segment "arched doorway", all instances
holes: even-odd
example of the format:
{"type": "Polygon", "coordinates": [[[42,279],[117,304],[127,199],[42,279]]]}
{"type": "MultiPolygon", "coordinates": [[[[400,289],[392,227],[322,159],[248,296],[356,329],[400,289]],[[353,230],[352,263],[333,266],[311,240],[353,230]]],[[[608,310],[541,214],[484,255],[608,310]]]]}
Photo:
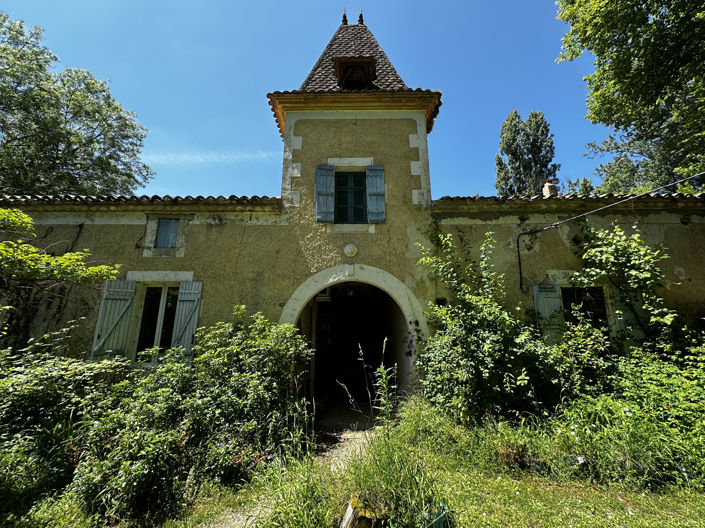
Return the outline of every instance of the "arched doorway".
{"type": "Polygon", "coordinates": [[[297,324],[302,333],[309,339],[316,351],[311,365],[308,392],[315,403],[319,422],[331,427],[348,427],[354,422],[362,426],[371,416],[371,401],[374,397],[374,371],[382,364],[388,367],[397,366],[397,383],[403,386],[410,377],[412,364],[413,330],[409,325],[402,311],[390,295],[378,287],[358,281],[345,281],[326,287],[315,294],[301,311],[297,324]]]}
{"type": "MultiPolygon", "coordinates": [[[[383,321],[392,321],[391,326],[382,326],[388,330],[380,333],[389,337],[385,358],[398,363],[397,383],[401,389],[409,385],[412,379],[413,359],[409,354],[413,345],[409,340],[413,340],[417,335],[428,336],[428,328],[422,306],[411,290],[395,276],[381,269],[364,264],[346,263],[319,271],[300,284],[283,307],[280,323],[287,323],[298,326],[304,335],[313,341],[319,317],[318,309],[322,307],[324,312],[331,311],[338,314],[333,305],[323,307],[323,303],[332,302],[337,293],[353,290],[352,298],[357,294],[359,299],[367,299],[366,303],[361,303],[362,309],[353,312],[353,316],[347,319],[336,318],[336,324],[354,328],[365,314],[379,313],[376,308],[384,306],[386,315],[375,318],[367,326],[379,325],[383,321]],[[325,298],[332,291],[333,295],[329,302],[325,298]],[[336,293],[335,286],[340,286],[340,290],[336,293]]],[[[328,402],[317,401],[317,411],[322,411],[321,406],[328,408],[328,414],[335,411],[335,398],[341,397],[339,392],[325,394],[321,384],[316,387],[316,378],[321,376],[321,368],[316,375],[316,359],[314,359],[308,391],[311,396],[322,400],[328,397],[328,402]]],[[[375,347],[373,338],[370,358],[374,348],[381,353],[381,343],[375,347]]],[[[352,337],[353,351],[358,350],[352,337]]],[[[323,412],[318,412],[320,425],[323,412]]],[[[354,389],[359,392],[359,386],[354,389]]]]}

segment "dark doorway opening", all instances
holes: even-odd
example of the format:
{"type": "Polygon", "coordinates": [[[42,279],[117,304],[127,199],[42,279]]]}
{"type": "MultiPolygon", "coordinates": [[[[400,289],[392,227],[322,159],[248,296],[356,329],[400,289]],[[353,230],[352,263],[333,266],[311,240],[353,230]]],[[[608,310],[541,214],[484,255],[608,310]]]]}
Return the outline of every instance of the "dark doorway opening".
{"type": "Polygon", "coordinates": [[[374,371],[383,363],[387,368],[397,364],[397,384],[403,384],[410,374],[411,356],[407,322],[399,307],[387,293],[372,285],[356,282],[345,282],[327,288],[318,293],[303,310],[299,319],[299,328],[310,340],[316,351],[310,370],[308,392],[315,405],[317,422],[325,429],[363,428],[371,424],[373,418],[372,405],[374,398],[374,371]]]}

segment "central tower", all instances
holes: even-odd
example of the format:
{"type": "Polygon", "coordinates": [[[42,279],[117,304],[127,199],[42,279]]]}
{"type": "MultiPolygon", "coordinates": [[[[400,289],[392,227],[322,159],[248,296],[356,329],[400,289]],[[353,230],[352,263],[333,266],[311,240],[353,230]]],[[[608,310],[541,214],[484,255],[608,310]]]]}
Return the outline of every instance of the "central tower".
{"type": "Polygon", "coordinates": [[[299,90],[267,94],[284,143],[284,148],[281,196],[286,209],[297,219],[330,224],[382,224],[407,215],[400,210],[411,207],[428,207],[431,201],[427,139],[440,105],[441,93],[408,88],[367,26],[361,13],[357,24],[348,24],[346,15],[299,90]]]}

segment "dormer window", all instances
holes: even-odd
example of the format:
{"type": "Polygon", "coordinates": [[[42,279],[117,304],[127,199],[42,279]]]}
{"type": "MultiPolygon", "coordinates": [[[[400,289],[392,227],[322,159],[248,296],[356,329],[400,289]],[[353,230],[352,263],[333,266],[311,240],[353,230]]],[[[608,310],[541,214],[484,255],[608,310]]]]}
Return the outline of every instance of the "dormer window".
{"type": "Polygon", "coordinates": [[[346,90],[362,90],[376,88],[373,83],[376,79],[376,59],[373,57],[337,57],[333,59],[336,77],[340,88],[346,90]]]}

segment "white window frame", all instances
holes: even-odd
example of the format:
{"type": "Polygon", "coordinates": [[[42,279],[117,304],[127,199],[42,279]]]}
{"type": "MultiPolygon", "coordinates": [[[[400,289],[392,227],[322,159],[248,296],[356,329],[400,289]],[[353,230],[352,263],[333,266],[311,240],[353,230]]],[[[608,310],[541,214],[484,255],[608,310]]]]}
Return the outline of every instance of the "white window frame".
{"type": "MultiPolygon", "coordinates": [[[[130,316],[129,330],[126,350],[132,362],[137,362],[138,348],[139,335],[144,308],[145,295],[147,287],[161,287],[162,291],[156,328],[155,339],[156,343],[152,346],[159,346],[163,326],[167,291],[169,287],[180,287],[181,283],[187,281],[193,281],[194,272],[190,271],[128,271],[126,279],[137,281],[135,298],[130,316]]],[[[142,366],[151,366],[150,362],[141,362],[142,366]]]]}

